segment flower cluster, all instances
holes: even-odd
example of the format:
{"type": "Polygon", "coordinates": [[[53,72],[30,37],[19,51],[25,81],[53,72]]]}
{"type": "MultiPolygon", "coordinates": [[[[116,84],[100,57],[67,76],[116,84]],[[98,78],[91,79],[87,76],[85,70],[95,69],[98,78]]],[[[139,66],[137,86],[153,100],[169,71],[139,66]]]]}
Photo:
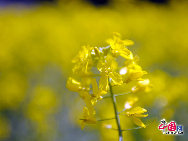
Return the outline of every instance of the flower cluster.
{"type": "MultiPolygon", "coordinates": [[[[107,40],[108,46],[104,47],[97,47],[83,46],[78,55],[71,61],[74,63],[73,72],[73,76],[68,78],[67,84],[67,88],[72,91],[78,92],[80,96],[85,102],[85,106],[83,110],[82,127],[84,127],[85,123],[96,123],[95,113],[96,114],[94,107],[98,101],[102,99],[104,96],[109,94],[109,85],[112,87],[120,85],[129,83],[132,81],[137,81],[136,85],[129,91],[132,93],[136,93],[140,91],[148,91],[150,87],[149,79],[143,79],[142,76],[148,72],[143,71],[141,67],[137,64],[136,57],[134,57],[132,52],[127,47],[134,44],[131,40],[121,40],[119,33],[114,33],[114,37],[107,40]],[[123,65],[118,64],[118,59],[122,59],[124,61],[123,65]]],[[[148,111],[140,107],[131,108],[134,103],[136,102],[135,98],[131,98],[125,105],[125,109],[122,111],[129,117],[133,118],[133,120],[138,126],[145,127],[145,126],[138,117],[146,117],[147,115],[142,114],[148,111]]]]}

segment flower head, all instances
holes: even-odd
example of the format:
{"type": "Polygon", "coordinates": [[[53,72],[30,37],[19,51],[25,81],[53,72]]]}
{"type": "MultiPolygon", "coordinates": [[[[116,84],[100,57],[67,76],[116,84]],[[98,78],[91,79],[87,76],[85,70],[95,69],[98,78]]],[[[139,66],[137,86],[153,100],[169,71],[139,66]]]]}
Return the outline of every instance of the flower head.
{"type": "MultiPolygon", "coordinates": [[[[147,72],[142,70],[141,66],[136,63],[136,57],[134,57],[132,52],[126,47],[134,44],[131,40],[122,40],[119,34],[115,33],[113,39],[107,40],[108,46],[104,47],[97,47],[83,46],[78,54],[71,62],[74,63],[73,72],[73,76],[68,78],[67,83],[67,88],[72,91],[77,92],[84,102],[85,106],[83,110],[82,129],[86,123],[96,123],[95,114],[95,106],[98,101],[102,99],[103,95],[110,93],[109,88],[116,86],[120,86],[124,83],[128,83],[132,81],[137,81],[137,84],[132,90],[133,93],[138,92],[142,90],[147,91],[148,89],[148,85],[146,80],[142,79],[142,76],[147,72]],[[122,60],[125,61],[124,66],[120,66],[118,62],[118,58],[124,59],[122,60]]],[[[134,103],[139,99],[135,97],[131,97],[125,104],[126,115],[129,117],[132,117],[137,125],[144,127],[144,124],[140,121],[139,117],[147,116],[142,114],[145,110],[138,108],[132,108],[134,103]]]]}

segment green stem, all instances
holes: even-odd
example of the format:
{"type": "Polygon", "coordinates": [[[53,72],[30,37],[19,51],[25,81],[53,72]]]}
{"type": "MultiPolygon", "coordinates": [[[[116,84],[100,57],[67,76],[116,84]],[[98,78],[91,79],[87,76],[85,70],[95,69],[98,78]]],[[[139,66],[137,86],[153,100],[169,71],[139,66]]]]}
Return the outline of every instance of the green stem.
{"type": "MultiPolygon", "coordinates": [[[[126,92],[128,93],[115,94],[113,95],[116,97],[125,95],[130,94],[132,93],[130,92],[126,92]]],[[[112,96],[110,95],[107,95],[103,96],[103,98],[108,98],[112,96]]]]}
{"type": "Polygon", "coordinates": [[[118,128],[119,136],[119,141],[123,141],[123,137],[121,128],[120,123],[120,118],[119,117],[117,108],[116,103],[116,98],[114,94],[113,95],[112,87],[109,79],[109,87],[112,100],[114,109],[116,123],[118,128]]]}
{"type": "Polygon", "coordinates": [[[100,119],[96,121],[103,121],[112,120],[116,118],[108,118],[106,119],[100,119]]]}

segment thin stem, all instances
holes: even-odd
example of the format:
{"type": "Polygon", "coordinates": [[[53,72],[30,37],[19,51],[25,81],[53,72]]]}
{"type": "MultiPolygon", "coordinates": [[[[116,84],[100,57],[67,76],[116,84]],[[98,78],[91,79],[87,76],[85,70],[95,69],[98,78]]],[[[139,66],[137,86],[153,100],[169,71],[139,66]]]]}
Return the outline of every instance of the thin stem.
{"type": "MultiPolygon", "coordinates": [[[[128,93],[115,94],[113,95],[116,97],[125,95],[130,94],[132,93],[130,92],[126,92],[128,93]]],[[[103,98],[110,98],[112,96],[110,95],[107,95],[103,96],[103,98]]]]}
{"type": "Polygon", "coordinates": [[[100,119],[96,121],[103,121],[112,120],[116,118],[108,118],[106,119],[100,119]]]}
{"type": "Polygon", "coordinates": [[[126,92],[128,93],[116,94],[115,93],[116,98],[118,96],[128,95],[126,94],[131,94],[131,92],[126,92]]]}
{"type": "Polygon", "coordinates": [[[119,116],[122,112],[126,111],[125,107],[122,111],[118,112],[119,116]]]}
{"type": "Polygon", "coordinates": [[[117,108],[116,103],[116,98],[114,94],[113,95],[112,87],[109,79],[109,87],[112,100],[114,109],[115,116],[116,122],[118,128],[119,136],[119,141],[123,141],[123,137],[121,128],[120,123],[120,118],[119,117],[117,108]]]}
{"type": "MultiPolygon", "coordinates": [[[[123,129],[120,131],[124,132],[122,131],[128,131],[133,130],[142,129],[144,127],[134,127],[136,128],[127,129],[123,129]]],[[[113,130],[117,130],[119,129],[110,128],[113,130]]]]}
{"type": "MultiPolygon", "coordinates": [[[[96,121],[104,121],[116,119],[117,118],[108,118],[104,119],[99,119],[96,121]]],[[[79,119],[82,120],[87,120],[85,119],[79,119]]]]}

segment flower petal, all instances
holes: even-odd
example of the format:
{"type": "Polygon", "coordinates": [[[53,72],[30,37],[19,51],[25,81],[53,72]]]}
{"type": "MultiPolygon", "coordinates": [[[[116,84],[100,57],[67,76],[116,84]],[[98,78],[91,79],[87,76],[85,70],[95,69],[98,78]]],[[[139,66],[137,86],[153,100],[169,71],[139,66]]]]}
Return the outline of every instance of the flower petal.
{"type": "Polygon", "coordinates": [[[141,127],[145,128],[146,126],[139,118],[133,117],[133,122],[137,125],[141,127]]]}

